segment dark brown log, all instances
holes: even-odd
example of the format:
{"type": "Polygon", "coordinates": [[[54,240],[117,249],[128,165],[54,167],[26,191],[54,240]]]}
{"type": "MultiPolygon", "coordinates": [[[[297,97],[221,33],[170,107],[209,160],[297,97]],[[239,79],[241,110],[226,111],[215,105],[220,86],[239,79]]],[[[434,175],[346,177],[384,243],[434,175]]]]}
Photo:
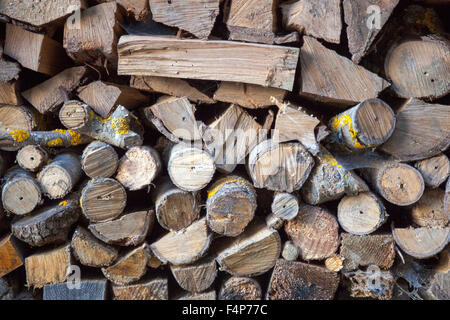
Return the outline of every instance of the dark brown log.
{"type": "Polygon", "coordinates": [[[417,259],[425,259],[434,256],[443,250],[450,240],[450,228],[445,228],[393,228],[392,232],[396,243],[404,252],[417,259]]]}
{"type": "Polygon", "coordinates": [[[222,285],[220,290],[218,300],[262,300],[262,290],[260,285],[255,279],[244,277],[229,277],[222,285]]]}
{"type": "Polygon", "coordinates": [[[151,280],[141,281],[138,283],[130,285],[121,286],[113,284],[112,289],[113,299],[116,300],[168,300],[168,282],[166,278],[155,278],[151,280]]]}
{"type": "Polygon", "coordinates": [[[360,298],[369,298],[381,300],[388,300],[392,299],[395,283],[395,279],[390,271],[380,271],[379,269],[371,267],[366,271],[359,270],[350,272],[346,272],[343,274],[345,279],[344,284],[348,288],[351,297],[360,298]]]}
{"type": "Polygon", "coordinates": [[[272,213],[277,217],[283,220],[287,220],[288,221],[294,219],[297,215],[299,211],[299,203],[298,199],[295,195],[287,193],[275,193],[272,203],[271,208],[272,213]]]}
{"type": "Polygon", "coordinates": [[[19,166],[23,169],[33,172],[37,172],[48,162],[49,158],[48,152],[42,147],[38,145],[29,145],[22,148],[17,154],[16,160],[19,166]]]}
{"type": "Polygon", "coordinates": [[[423,178],[426,185],[432,188],[436,188],[442,184],[446,180],[450,174],[450,162],[447,156],[443,154],[437,156],[416,162],[415,166],[421,173],[423,178]]]}
{"type": "Polygon", "coordinates": [[[420,200],[413,205],[411,209],[411,216],[414,223],[420,227],[446,227],[450,219],[450,212],[446,212],[444,207],[444,203],[445,193],[443,190],[438,188],[439,189],[427,189],[424,193],[420,200]]]}
{"type": "Polygon", "coordinates": [[[119,162],[119,158],[117,153],[114,148],[110,145],[104,142],[100,141],[94,141],[85,148],[81,157],[81,164],[82,168],[86,175],[92,178],[96,178],[101,177],[108,178],[115,174],[117,170],[119,162]]]}
{"type": "Polygon", "coordinates": [[[217,276],[217,272],[216,261],[212,257],[207,257],[193,264],[176,266],[173,265],[170,267],[172,274],[180,287],[187,291],[197,293],[202,292],[209,288],[213,283],[217,276]]]}
{"type": "Polygon", "coordinates": [[[0,278],[20,267],[24,264],[24,254],[17,239],[16,240],[11,233],[6,235],[0,239],[0,278]]]}
{"type": "Polygon", "coordinates": [[[69,301],[76,300],[107,300],[108,286],[106,278],[99,280],[81,280],[79,284],[80,288],[70,289],[66,283],[57,284],[45,285],[43,289],[43,300],[50,300],[54,301],[59,300],[69,301]]]}

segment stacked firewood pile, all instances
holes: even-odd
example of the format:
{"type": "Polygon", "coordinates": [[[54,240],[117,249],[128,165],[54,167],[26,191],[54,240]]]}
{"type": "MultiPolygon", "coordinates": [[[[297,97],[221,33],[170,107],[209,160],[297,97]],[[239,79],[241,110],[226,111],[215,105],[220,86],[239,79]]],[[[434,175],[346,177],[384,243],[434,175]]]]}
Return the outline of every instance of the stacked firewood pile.
{"type": "Polygon", "coordinates": [[[444,18],[448,18],[450,1],[348,0],[307,0],[287,1],[265,0],[91,0],[0,0],[0,168],[2,177],[0,223],[0,299],[337,299],[360,298],[385,299],[450,299],[449,222],[450,190],[448,148],[450,140],[450,45],[444,18]]]}

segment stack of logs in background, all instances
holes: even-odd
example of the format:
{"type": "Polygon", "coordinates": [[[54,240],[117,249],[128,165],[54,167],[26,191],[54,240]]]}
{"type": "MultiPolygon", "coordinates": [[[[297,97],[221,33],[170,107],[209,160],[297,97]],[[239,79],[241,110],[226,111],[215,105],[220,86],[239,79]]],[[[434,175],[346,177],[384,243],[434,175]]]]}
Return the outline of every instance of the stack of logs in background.
{"type": "Polygon", "coordinates": [[[448,148],[450,141],[450,87],[449,0],[307,0],[287,1],[265,0],[32,0],[24,1],[0,0],[0,166],[2,180],[0,222],[0,299],[446,299],[450,299],[449,222],[450,190],[448,148]]]}

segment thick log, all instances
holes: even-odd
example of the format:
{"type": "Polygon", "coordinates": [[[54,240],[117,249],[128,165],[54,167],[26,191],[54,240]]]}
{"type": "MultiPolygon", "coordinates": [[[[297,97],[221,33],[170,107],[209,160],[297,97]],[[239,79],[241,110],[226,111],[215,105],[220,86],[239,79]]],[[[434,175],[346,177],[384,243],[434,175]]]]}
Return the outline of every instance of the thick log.
{"type": "Polygon", "coordinates": [[[90,107],[83,103],[75,100],[64,102],[64,104],[59,113],[59,118],[62,124],[67,128],[81,133],[94,139],[102,141],[123,149],[128,149],[132,147],[142,145],[143,141],[143,128],[138,119],[135,115],[122,106],[118,106],[112,114],[106,119],[95,114],[90,107]]]}
{"type": "Polygon", "coordinates": [[[219,294],[218,300],[262,300],[262,290],[260,285],[255,279],[244,277],[231,277],[222,284],[219,294]]]}
{"type": "Polygon", "coordinates": [[[2,200],[3,208],[8,212],[18,215],[25,215],[31,212],[39,205],[43,203],[41,187],[32,175],[26,171],[16,166],[7,172],[4,178],[5,183],[2,188],[2,200]]]}
{"type": "Polygon", "coordinates": [[[133,246],[140,245],[145,239],[147,235],[153,226],[154,220],[154,210],[149,210],[147,211],[138,211],[129,213],[122,216],[118,219],[89,225],[89,230],[99,239],[108,244],[115,244],[123,246],[133,246]]]}
{"type": "Polygon", "coordinates": [[[81,280],[79,284],[80,288],[69,288],[66,283],[55,284],[45,285],[43,289],[43,300],[54,300],[52,301],[61,300],[67,301],[80,300],[107,300],[107,296],[108,288],[106,279],[102,279],[100,280],[81,280]]]}
{"type": "Polygon", "coordinates": [[[213,283],[217,276],[217,272],[216,261],[212,257],[207,257],[193,264],[176,266],[174,265],[170,266],[172,274],[180,287],[187,291],[197,293],[202,292],[208,289],[213,283]]]}
{"type": "Polygon", "coordinates": [[[143,94],[138,90],[125,85],[121,85],[109,82],[95,81],[78,89],[78,97],[98,114],[104,118],[108,118],[117,106],[121,105],[128,109],[133,109],[149,103],[150,101],[149,97],[143,94]]]}
{"type": "Polygon", "coordinates": [[[18,164],[22,169],[27,170],[33,172],[37,172],[48,162],[49,158],[48,152],[42,147],[38,145],[29,145],[20,149],[17,155],[16,159],[18,164]]]}
{"type": "Polygon", "coordinates": [[[423,194],[425,185],[422,177],[419,171],[409,165],[392,161],[386,161],[379,164],[377,168],[371,168],[363,169],[362,172],[366,179],[383,198],[392,203],[399,206],[405,206],[410,205],[418,201],[423,194]]]}
{"type": "Polygon", "coordinates": [[[253,221],[242,234],[234,238],[221,238],[215,244],[214,249],[216,253],[216,260],[219,264],[222,270],[227,272],[235,276],[256,276],[264,273],[273,267],[281,252],[281,242],[280,237],[277,231],[269,228],[260,221],[253,221]]]}
{"type": "Polygon", "coordinates": [[[177,231],[172,231],[150,245],[151,249],[158,259],[164,263],[168,262],[173,265],[180,265],[193,263],[201,258],[209,248],[212,238],[207,226],[206,218],[202,218],[184,229],[177,231]]]}
{"type": "Polygon", "coordinates": [[[1,238],[0,243],[0,278],[22,266],[24,262],[24,254],[19,242],[11,233],[1,238]]]}
{"type": "Polygon", "coordinates": [[[289,30],[296,30],[301,34],[305,34],[313,37],[322,39],[328,42],[340,44],[340,38],[342,26],[341,15],[341,8],[339,0],[327,0],[323,1],[307,0],[300,0],[300,1],[284,3],[280,6],[281,8],[283,19],[283,25],[289,30]]]}
{"type": "Polygon", "coordinates": [[[129,285],[121,286],[113,284],[112,287],[112,294],[114,300],[168,300],[168,282],[167,278],[155,278],[151,280],[141,281],[138,283],[129,285]]]}
{"type": "Polygon", "coordinates": [[[303,45],[300,52],[300,58],[301,70],[299,79],[300,81],[300,95],[329,103],[345,105],[349,105],[358,103],[368,99],[374,98],[390,84],[375,74],[355,64],[350,60],[342,56],[338,55],[334,50],[328,49],[315,39],[305,35],[303,45]]]}
{"type": "Polygon", "coordinates": [[[299,211],[299,203],[298,199],[295,195],[287,193],[275,193],[271,206],[271,210],[274,215],[279,218],[283,220],[287,220],[288,221],[294,219],[297,215],[299,211]]]}
{"type": "Polygon", "coordinates": [[[216,18],[220,14],[219,0],[211,0],[191,1],[187,2],[182,0],[172,0],[169,2],[162,0],[150,0],[150,8],[152,12],[152,19],[157,22],[188,31],[197,37],[203,39],[208,38],[214,26],[216,18]]]}
{"type": "Polygon", "coordinates": [[[84,187],[81,193],[80,204],[83,214],[92,223],[112,220],[120,215],[123,211],[127,202],[127,195],[124,187],[116,180],[112,178],[94,178],[84,187]]]}
{"type": "Polygon", "coordinates": [[[433,228],[446,227],[450,219],[450,212],[446,212],[444,207],[444,203],[445,193],[443,190],[438,188],[439,189],[427,189],[424,193],[420,200],[413,205],[411,209],[411,216],[414,223],[420,227],[431,227],[433,228]]]}
{"type": "Polygon", "coordinates": [[[380,271],[373,267],[371,270],[364,271],[360,270],[344,273],[344,285],[348,288],[351,297],[360,298],[369,298],[381,300],[391,300],[393,295],[395,280],[393,274],[389,271],[380,271]]]}
{"type": "Polygon", "coordinates": [[[435,37],[424,37],[420,39],[403,40],[403,42],[394,44],[388,51],[385,61],[385,72],[388,79],[392,81],[392,88],[398,96],[405,98],[427,98],[434,99],[442,97],[446,95],[450,92],[450,57],[450,44],[448,40],[441,40],[435,37]],[[409,57],[406,62],[405,56],[409,57]]]}
{"type": "Polygon", "coordinates": [[[33,213],[15,221],[11,225],[11,229],[16,238],[32,246],[42,246],[55,243],[65,243],[68,239],[68,235],[73,224],[77,222],[79,217],[80,212],[78,194],[74,193],[62,201],[57,203],[51,204],[34,211],[33,213]]]}
{"type": "Polygon", "coordinates": [[[390,269],[394,263],[395,255],[395,245],[393,237],[390,235],[368,235],[360,236],[347,233],[343,233],[341,236],[342,240],[341,241],[340,255],[343,259],[343,267],[345,271],[355,270],[361,267],[366,267],[374,265],[384,270],[390,269]]]}
{"type": "Polygon", "coordinates": [[[321,208],[307,205],[300,205],[298,216],[294,219],[285,223],[285,231],[294,244],[299,250],[300,257],[304,260],[323,260],[335,253],[339,245],[339,225],[335,216],[330,213],[326,210],[321,208]]]}
{"type": "Polygon", "coordinates": [[[4,49],[4,54],[7,55],[16,60],[24,67],[47,75],[55,75],[66,67],[69,61],[63,48],[60,43],[42,34],[34,33],[21,28],[18,26],[11,24],[6,24],[6,35],[4,49]]]}
{"type": "Polygon", "coordinates": [[[147,271],[147,265],[149,258],[150,254],[148,250],[148,246],[145,242],[144,244],[140,246],[125,253],[112,265],[101,269],[106,278],[116,285],[128,285],[134,282],[136,282],[144,276],[147,271]]]}
{"type": "Polygon", "coordinates": [[[105,244],[97,239],[88,231],[82,227],[78,226],[73,235],[71,242],[71,246],[74,257],[83,265],[93,267],[105,267],[111,265],[115,261],[118,256],[118,250],[112,246],[105,244]]]}
{"type": "Polygon", "coordinates": [[[424,259],[429,258],[437,254],[443,250],[450,240],[450,228],[445,228],[393,228],[392,232],[396,243],[404,252],[413,257],[419,259],[424,259]]]}
{"type": "Polygon", "coordinates": [[[63,45],[68,55],[77,63],[87,63],[102,67],[106,65],[106,61],[110,63],[114,68],[117,64],[117,43],[118,39],[123,32],[120,26],[123,20],[116,2],[110,2],[97,5],[82,11],[79,15],[79,21],[72,22],[69,18],[64,27],[64,36],[63,45]]]}
{"type": "Polygon", "coordinates": [[[83,66],[79,67],[75,67],[67,69],[57,74],[53,77],[45,81],[34,87],[22,92],[23,97],[41,113],[44,114],[53,112],[58,110],[64,102],[66,98],[66,93],[70,93],[77,88],[86,76],[87,74],[87,68],[83,66]]]}
{"type": "Polygon", "coordinates": [[[212,180],[216,168],[213,157],[206,151],[195,146],[190,146],[182,143],[171,146],[168,147],[166,160],[168,173],[173,183],[179,188],[186,191],[194,192],[203,189],[212,180]]]}
{"type": "Polygon", "coordinates": [[[217,41],[213,40],[206,42],[199,40],[181,40],[152,36],[122,36],[118,44],[119,56],[119,62],[118,75],[141,75],[210,80],[219,80],[257,84],[269,87],[274,87],[292,91],[296,67],[298,59],[298,48],[243,43],[228,41],[217,41]],[[178,61],[184,61],[182,66],[178,61]],[[255,66],[255,61],[259,62],[255,66]]]}
{"type": "Polygon", "coordinates": [[[191,225],[194,221],[198,219],[200,212],[200,193],[193,193],[179,189],[172,183],[169,177],[165,177],[158,182],[152,198],[155,204],[155,211],[158,222],[165,229],[172,231],[178,231],[191,225]]]}
{"type": "Polygon", "coordinates": [[[358,150],[377,147],[387,141],[391,136],[395,128],[396,119],[395,115],[390,106],[380,99],[375,98],[366,100],[356,106],[337,115],[330,120],[329,124],[335,141],[342,144],[350,150],[358,150]]]}
{"type": "Polygon", "coordinates": [[[66,196],[74,187],[80,179],[82,175],[80,160],[78,155],[70,152],[58,154],[48,165],[46,165],[39,174],[38,179],[44,194],[51,199],[60,199],[66,196]]]}
{"type": "Polygon", "coordinates": [[[81,164],[82,168],[86,175],[92,178],[96,178],[101,177],[108,178],[115,174],[117,170],[119,163],[119,158],[117,153],[114,148],[110,145],[104,142],[100,141],[94,141],[85,148],[81,157],[81,164]]]}
{"type": "Polygon", "coordinates": [[[435,188],[439,187],[447,179],[450,174],[450,162],[447,156],[443,154],[437,156],[416,162],[415,166],[420,172],[423,178],[425,183],[428,187],[435,188]]]}
{"type": "Polygon", "coordinates": [[[357,235],[367,235],[377,230],[387,219],[388,215],[381,200],[371,192],[366,192],[351,196],[346,196],[342,198],[338,206],[337,215],[340,226],[347,232],[357,235]]]}
{"type": "Polygon", "coordinates": [[[299,262],[287,261],[279,259],[276,264],[271,277],[270,282],[266,296],[266,300],[332,300],[339,285],[339,278],[337,274],[322,267],[299,262]]]}
{"type": "Polygon", "coordinates": [[[260,143],[250,152],[248,160],[248,171],[256,188],[265,188],[269,190],[283,192],[292,192],[301,188],[308,177],[314,165],[314,159],[300,143],[294,142],[278,143],[278,141],[269,139],[260,143]]]}
{"type": "Polygon", "coordinates": [[[235,237],[242,233],[247,226],[253,219],[257,205],[257,201],[256,192],[250,182],[238,176],[231,175],[220,179],[213,183],[208,190],[208,197],[206,203],[207,220],[209,228],[216,233],[230,237],[235,237]]]}
{"type": "Polygon", "coordinates": [[[72,264],[72,260],[70,250],[70,243],[62,246],[33,254],[25,259],[25,265],[27,285],[36,288],[41,288],[48,284],[53,284],[62,283],[66,281],[68,274],[68,269],[72,264]]]}
{"type": "Polygon", "coordinates": [[[298,259],[299,255],[299,249],[290,241],[286,241],[283,246],[283,251],[282,249],[281,255],[285,260],[290,261],[295,261],[298,259]]]}
{"type": "Polygon", "coordinates": [[[123,184],[125,188],[131,191],[141,190],[151,184],[154,179],[158,176],[162,168],[161,158],[156,150],[148,146],[131,147],[120,160],[117,172],[116,179],[123,184]]]}
{"type": "Polygon", "coordinates": [[[0,82],[0,102],[1,104],[12,105],[19,105],[23,102],[22,101],[20,94],[19,81],[14,81],[6,83],[0,82]]]}

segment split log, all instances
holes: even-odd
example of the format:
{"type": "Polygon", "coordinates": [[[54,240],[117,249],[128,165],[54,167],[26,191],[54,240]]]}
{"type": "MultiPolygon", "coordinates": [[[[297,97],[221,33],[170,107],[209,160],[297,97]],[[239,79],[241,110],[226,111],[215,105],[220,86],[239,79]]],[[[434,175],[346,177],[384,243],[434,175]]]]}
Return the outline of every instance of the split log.
{"type": "Polygon", "coordinates": [[[165,278],[157,278],[147,281],[142,281],[138,283],[130,285],[120,286],[113,284],[112,287],[112,294],[114,300],[168,300],[168,280],[165,278]]]}
{"type": "Polygon", "coordinates": [[[192,1],[187,2],[180,0],[173,0],[169,1],[161,0],[150,0],[150,8],[152,12],[152,19],[163,24],[185,30],[202,39],[207,39],[211,32],[214,26],[216,18],[219,14],[220,10],[220,0],[212,0],[192,1]]]}
{"type": "Polygon", "coordinates": [[[252,109],[265,108],[274,105],[270,97],[274,97],[279,100],[283,100],[287,94],[286,90],[275,88],[268,88],[263,86],[234,82],[222,81],[214,94],[214,100],[224,102],[235,104],[245,108],[252,109]]]}
{"type": "Polygon", "coordinates": [[[72,264],[72,260],[70,252],[70,243],[56,248],[33,254],[25,259],[25,265],[27,285],[36,288],[41,288],[48,284],[64,283],[66,281],[68,274],[68,269],[72,264]]]}
{"type": "Polygon", "coordinates": [[[379,164],[377,168],[371,168],[363,169],[362,171],[367,181],[369,181],[373,187],[383,198],[392,203],[399,206],[405,206],[410,205],[418,201],[424,193],[424,182],[420,172],[411,166],[403,163],[399,163],[392,161],[386,161],[379,164]]]}
{"type": "Polygon", "coordinates": [[[345,21],[347,25],[347,35],[350,53],[352,54],[352,59],[354,63],[359,63],[362,58],[367,54],[372,44],[380,31],[386,23],[395,8],[399,2],[399,0],[378,0],[374,1],[366,0],[344,0],[343,5],[345,21]],[[378,16],[374,16],[374,14],[379,14],[378,16]]]}
{"type": "Polygon", "coordinates": [[[420,39],[403,40],[403,42],[394,44],[389,50],[385,59],[385,72],[388,79],[392,81],[392,88],[398,96],[405,98],[427,98],[434,99],[442,97],[446,95],[450,92],[450,57],[450,43],[446,40],[441,40],[435,37],[424,37],[420,39]],[[403,58],[407,55],[408,59],[403,58]]]}
{"type": "Polygon", "coordinates": [[[82,11],[79,15],[79,21],[74,22],[68,19],[64,27],[64,36],[63,45],[68,55],[77,63],[87,63],[102,67],[108,62],[114,67],[117,65],[117,43],[118,39],[123,32],[119,24],[124,21],[115,2],[110,2],[97,5],[82,11]]]}
{"type": "Polygon", "coordinates": [[[89,230],[99,239],[108,244],[115,244],[123,246],[135,246],[142,243],[153,226],[154,220],[154,210],[149,210],[147,211],[138,211],[126,214],[115,220],[97,223],[89,225],[89,230]]]}
{"type": "Polygon", "coordinates": [[[22,169],[27,170],[33,172],[37,172],[48,162],[49,158],[48,152],[45,149],[38,145],[29,145],[22,148],[17,154],[16,160],[18,164],[22,169]]]}
{"type": "Polygon", "coordinates": [[[411,216],[414,223],[420,227],[431,227],[433,228],[446,227],[450,219],[450,212],[446,212],[444,208],[444,204],[445,192],[441,189],[427,189],[424,193],[420,200],[413,205],[411,209],[411,216]]]}
{"type": "Polygon", "coordinates": [[[215,290],[212,290],[201,293],[187,293],[177,298],[176,300],[200,300],[205,301],[212,300],[216,300],[216,292],[215,290]]]}
{"type": "Polygon", "coordinates": [[[93,267],[105,267],[111,265],[115,261],[118,256],[118,250],[112,246],[107,245],[95,238],[92,234],[82,227],[78,226],[73,235],[71,242],[71,246],[74,257],[83,265],[93,267]]]}
{"type": "Polygon", "coordinates": [[[22,102],[19,85],[19,81],[13,81],[6,83],[0,82],[0,102],[1,104],[12,105],[20,105],[22,102]]]}
{"type": "Polygon", "coordinates": [[[68,235],[73,224],[77,222],[79,217],[80,212],[78,194],[75,193],[58,203],[51,204],[41,208],[22,218],[14,221],[11,225],[11,229],[15,237],[31,246],[42,246],[55,243],[65,243],[68,239],[68,235]]]}
{"type": "Polygon", "coordinates": [[[24,254],[20,245],[19,241],[10,233],[0,239],[0,278],[22,266],[24,262],[24,254]]]}
{"type": "Polygon", "coordinates": [[[11,19],[37,27],[43,27],[53,23],[58,23],[75,11],[87,8],[86,2],[83,0],[53,0],[44,2],[37,0],[32,0],[30,1],[20,1],[14,4],[7,1],[0,1],[0,15],[4,15],[11,19]]]}
{"type": "Polygon", "coordinates": [[[206,217],[209,228],[216,233],[230,237],[235,237],[242,233],[247,226],[253,219],[257,205],[257,201],[256,192],[250,182],[238,176],[231,175],[220,179],[213,183],[208,190],[208,195],[206,203],[206,209],[207,213],[206,217]]]}
{"type": "Polygon", "coordinates": [[[155,209],[157,220],[162,227],[170,231],[178,231],[191,225],[194,221],[198,219],[200,212],[200,193],[193,193],[179,189],[172,183],[168,176],[158,182],[152,198],[155,204],[155,209]]]}
{"type": "Polygon", "coordinates": [[[53,77],[26,91],[22,92],[23,97],[42,114],[54,112],[63,104],[66,98],[66,93],[70,93],[77,88],[87,75],[87,68],[83,66],[66,69],[53,77]]]}
{"type": "Polygon", "coordinates": [[[60,43],[42,34],[34,33],[21,28],[18,26],[11,24],[6,24],[6,35],[4,49],[4,54],[7,55],[16,60],[24,67],[47,75],[55,75],[66,67],[69,61],[63,48],[60,43]]]}
{"type": "Polygon", "coordinates": [[[207,149],[214,157],[217,168],[227,173],[233,172],[237,165],[245,162],[245,158],[249,153],[261,139],[265,138],[266,132],[262,131],[262,126],[257,122],[243,109],[236,105],[232,105],[214,121],[207,126],[203,131],[203,139],[207,149]]]}
{"type": "Polygon", "coordinates": [[[323,260],[335,253],[339,245],[339,225],[335,216],[330,213],[326,210],[321,208],[307,205],[300,205],[298,216],[294,219],[285,223],[285,231],[294,244],[299,250],[300,257],[304,260],[323,260]]]}
{"type": "Polygon", "coordinates": [[[338,255],[333,255],[331,256],[325,260],[325,267],[329,270],[334,272],[338,272],[343,269],[343,264],[344,258],[343,258],[338,255]]]}
{"type": "Polygon", "coordinates": [[[324,102],[345,105],[349,105],[358,103],[368,99],[374,98],[390,84],[375,74],[355,64],[350,60],[342,56],[338,55],[334,50],[328,49],[315,39],[305,35],[303,45],[300,52],[300,61],[301,67],[300,80],[300,95],[318,100],[324,102]]]}
{"type": "Polygon", "coordinates": [[[149,2],[148,0],[97,0],[97,2],[109,2],[116,1],[120,6],[124,8],[128,15],[133,15],[135,20],[137,21],[144,22],[148,20],[148,17],[150,13],[149,2]]]}
{"type": "Polygon", "coordinates": [[[212,180],[216,168],[213,157],[206,151],[196,147],[181,143],[169,147],[167,151],[167,171],[173,183],[180,189],[193,192],[201,190],[212,180]]]}
{"type": "Polygon", "coordinates": [[[342,198],[338,206],[337,215],[340,226],[347,232],[357,235],[366,235],[375,231],[385,222],[388,217],[388,215],[383,204],[379,198],[369,191],[352,196],[346,196],[342,198]]]}
{"type": "Polygon", "coordinates": [[[266,296],[266,300],[332,300],[339,285],[339,276],[334,272],[328,270],[322,267],[299,262],[287,261],[279,259],[276,264],[271,277],[270,282],[266,296]]]}
{"type": "Polygon", "coordinates": [[[277,217],[272,213],[270,213],[270,214],[266,216],[265,221],[267,227],[275,230],[279,230],[284,224],[284,220],[281,219],[277,217]]]}
{"type": "Polygon", "coordinates": [[[260,143],[250,152],[248,160],[248,171],[256,188],[265,188],[269,190],[283,192],[292,192],[301,188],[308,177],[314,165],[314,159],[300,143],[292,142],[278,143],[278,141],[269,139],[260,143]]]}
{"type": "Polygon", "coordinates": [[[194,115],[195,108],[186,97],[179,98],[166,96],[163,96],[158,99],[157,103],[149,107],[142,109],[147,120],[151,122],[158,130],[170,140],[175,143],[182,141],[188,142],[193,141],[197,141],[201,139],[201,135],[199,130],[199,126],[194,115]]]}
{"type": "Polygon", "coordinates": [[[58,129],[51,131],[32,131],[30,132],[22,130],[18,130],[6,133],[0,133],[0,150],[9,151],[16,151],[28,145],[38,145],[44,147],[63,147],[67,148],[83,144],[86,144],[92,141],[92,139],[75,131],[58,129]]]}
{"type": "Polygon", "coordinates": [[[299,49],[295,48],[224,41],[179,40],[154,36],[122,36],[118,44],[119,60],[118,75],[140,75],[211,80],[221,80],[257,84],[269,87],[275,87],[291,91],[293,87],[295,71],[297,65],[299,49]]]}
{"type": "Polygon", "coordinates": [[[19,79],[19,74],[21,70],[20,66],[18,63],[7,61],[2,58],[0,53],[0,83],[5,83],[19,79]]]}
{"type": "Polygon", "coordinates": [[[82,175],[80,160],[78,155],[70,152],[58,154],[48,165],[46,165],[39,174],[38,180],[45,195],[51,199],[60,199],[66,196],[74,187],[80,179],[82,175]]]}
{"type": "Polygon", "coordinates": [[[106,300],[108,288],[106,278],[101,280],[81,280],[79,284],[80,288],[70,289],[66,283],[55,284],[45,285],[43,289],[43,300],[62,300],[66,301],[81,300],[106,300]]]}
{"type": "Polygon", "coordinates": [[[337,115],[330,120],[329,124],[335,141],[343,145],[350,150],[358,150],[377,147],[387,141],[391,136],[395,128],[396,119],[395,115],[390,106],[380,99],[375,98],[366,100],[356,106],[337,115]]]}
{"type": "Polygon", "coordinates": [[[220,290],[218,300],[262,300],[262,290],[260,285],[255,279],[244,277],[231,277],[223,283],[220,290]]]}
{"type": "Polygon", "coordinates": [[[394,263],[395,255],[395,245],[393,237],[390,235],[368,235],[360,236],[347,233],[343,233],[341,236],[341,242],[340,255],[343,259],[343,269],[346,271],[355,270],[361,267],[366,267],[374,265],[384,270],[390,269],[394,263]]]}
{"type": "Polygon", "coordinates": [[[274,215],[279,218],[283,220],[290,220],[294,219],[297,215],[299,211],[299,202],[296,196],[292,194],[286,193],[275,193],[271,206],[271,210],[274,215]]]}
{"type": "Polygon", "coordinates": [[[448,105],[432,104],[428,104],[416,99],[409,99],[398,111],[396,116],[397,120],[396,128],[390,139],[384,144],[380,146],[380,150],[396,158],[401,161],[412,161],[425,159],[434,156],[447,149],[450,144],[450,109],[448,105]]]}
{"type": "Polygon", "coordinates": [[[247,276],[247,277],[259,275],[264,273],[273,267],[281,252],[281,242],[280,237],[277,231],[269,228],[262,222],[256,220],[251,223],[242,234],[234,238],[221,238],[215,244],[214,249],[216,253],[216,261],[220,264],[220,269],[229,273],[235,276],[247,276]]]}
{"type": "Polygon", "coordinates": [[[94,223],[96,222],[109,221],[119,216],[125,208],[127,201],[127,195],[124,187],[117,180],[110,178],[94,178],[84,187],[81,193],[80,206],[84,215],[89,221],[94,223]]]}
{"type": "Polygon", "coordinates": [[[283,249],[281,255],[285,260],[290,261],[295,261],[298,259],[299,255],[299,249],[290,241],[286,241],[283,246],[283,249]]]}
{"type": "Polygon", "coordinates": [[[92,178],[96,178],[101,177],[108,178],[115,174],[117,170],[119,162],[119,158],[117,153],[114,148],[110,145],[101,141],[94,141],[85,148],[81,157],[81,164],[82,168],[86,175],[92,178]]]}
{"type": "Polygon", "coordinates": [[[339,44],[342,26],[340,0],[334,0],[319,1],[309,0],[299,0],[301,1],[291,2],[281,4],[281,8],[283,19],[283,25],[289,30],[296,30],[301,34],[305,34],[313,37],[322,39],[328,42],[339,44]]]}
{"type": "Polygon", "coordinates": [[[148,246],[145,242],[144,244],[136,248],[131,250],[120,257],[118,259],[113,265],[101,269],[106,278],[116,285],[127,285],[137,281],[143,277],[147,271],[147,265],[149,257],[148,246]]]}
{"type": "Polygon", "coordinates": [[[437,156],[416,162],[415,166],[421,173],[423,178],[426,185],[432,188],[436,188],[442,184],[446,180],[450,174],[450,162],[447,156],[443,154],[437,156]]]}
{"type": "Polygon", "coordinates": [[[445,190],[444,203],[444,208],[445,212],[449,213],[450,211],[450,177],[449,180],[447,182],[445,190]]]}
{"type": "Polygon", "coordinates": [[[129,149],[120,160],[117,172],[116,179],[123,184],[124,187],[131,191],[141,190],[151,184],[154,179],[158,176],[162,168],[161,158],[156,150],[148,146],[137,146],[129,149]]]}
{"type": "Polygon", "coordinates": [[[140,91],[125,85],[121,85],[109,82],[95,81],[78,89],[78,97],[98,114],[104,118],[108,118],[117,106],[121,105],[128,109],[136,108],[142,105],[148,104],[150,100],[148,96],[144,95],[140,91]]]}
{"type": "Polygon", "coordinates": [[[381,300],[391,300],[393,294],[395,282],[394,277],[390,271],[380,271],[373,267],[371,270],[364,271],[360,270],[352,272],[347,272],[343,274],[345,279],[344,284],[348,288],[351,297],[360,298],[369,298],[381,300]]]}
{"type": "Polygon", "coordinates": [[[97,115],[85,104],[74,100],[64,102],[59,114],[59,118],[62,124],[69,129],[76,131],[90,137],[110,144],[123,149],[128,149],[132,147],[142,145],[143,141],[143,128],[138,119],[135,115],[122,106],[118,106],[112,114],[106,119],[97,115]]]}
{"type": "Polygon", "coordinates": [[[158,259],[164,263],[168,262],[173,265],[180,265],[193,263],[206,254],[206,252],[209,248],[212,238],[207,226],[206,218],[202,218],[184,229],[177,231],[172,231],[150,245],[151,249],[158,259]]]}
{"type": "Polygon", "coordinates": [[[393,228],[392,232],[396,243],[404,252],[413,257],[419,259],[424,259],[429,258],[437,254],[443,250],[450,240],[450,228],[445,228],[393,228]]]}
{"type": "Polygon", "coordinates": [[[2,200],[3,208],[8,212],[18,215],[25,215],[33,211],[38,206],[43,203],[41,188],[33,175],[22,169],[16,166],[7,172],[4,178],[5,183],[2,189],[2,200]]]}
{"type": "Polygon", "coordinates": [[[187,265],[173,266],[175,265],[170,266],[172,274],[180,287],[187,291],[197,293],[202,292],[209,288],[213,283],[217,275],[217,271],[216,262],[212,257],[207,257],[193,264],[187,265]]]}

